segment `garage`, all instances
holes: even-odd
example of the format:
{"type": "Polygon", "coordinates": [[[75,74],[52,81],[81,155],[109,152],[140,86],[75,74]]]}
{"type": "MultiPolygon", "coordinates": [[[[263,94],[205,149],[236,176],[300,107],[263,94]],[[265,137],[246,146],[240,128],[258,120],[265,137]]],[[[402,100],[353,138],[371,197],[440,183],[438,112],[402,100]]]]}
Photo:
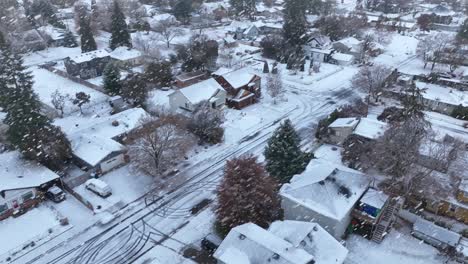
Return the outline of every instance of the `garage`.
{"type": "Polygon", "coordinates": [[[125,161],[124,154],[122,153],[118,155],[107,160],[102,162],[100,166],[101,168],[101,172],[104,173],[124,163],[125,163],[125,161]]]}

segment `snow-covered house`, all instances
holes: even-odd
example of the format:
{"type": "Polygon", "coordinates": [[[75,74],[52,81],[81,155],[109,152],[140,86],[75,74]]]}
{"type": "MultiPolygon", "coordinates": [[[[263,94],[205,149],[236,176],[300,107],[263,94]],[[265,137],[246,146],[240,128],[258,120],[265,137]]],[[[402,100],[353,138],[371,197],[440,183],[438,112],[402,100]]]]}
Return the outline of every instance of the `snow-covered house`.
{"type": "Polygon", "coordinates": [[[48,46],[58,47],[66,45],[65,44],[65,37],[66,31],[63,29],[57,28],[50,25],[46,25],[39,28],[38,29],[47,41],[48,46]]]}
{"type": "Polygon", "coordinates": [[[261,77],[255,74],[251,73],[245,68],[234,71],[229,72],[218,76],[216,80],[226,91],[228,95],[226,102],[228,106],[237,109],[241,109],[256,102],[261,95],[261,77]]]}
{"type": "Polygon", "coordinates": [[[189,72],[180,74],[176,76],[175,77],[175,86],[178,88],[183,88],[192,85],[201,81],[207,78],[207,73],[203,71],[196,71],[194,72],[189,72]]]}
{"type": "Polygon", "coordinates": [[[310,54],[310,58],[313,62],[317,63],[321,63],[323,62],[328,63],[332,59],[332,55],[335,51],[334,49],[330,48],[307,48],[309,49],[305,49],[306,54],[310,54]]]}
{"type": "Polygon", "coordinates": [[[354,134],[359,136],[364,139],[369,140],[375,140],[383,135],[387,128],[387,124],[383,122],[373,119],[365,117],[361,118],[352,117],[350,118],[340,118],[336,119],[333,123],[329,125],[328,130],[328,135],[326,141],[329,143],[340,145],[349,135],[354,134]]]}
{"type": "Polygon", "coordinates": [[[439,85],[421,82],[415,82],[417,88],[425,90],[422,95],[425,106],[429,110],[445,114],[451,114],[455,108],[460,105],[468,107],[468,91],[461,91],[454,89],[447,88],[439,85]]]}
{"type": "Polygon", "coordinates": [[[140,65],[144,63],[144,57],[142,53],[138,50],[125,47],[119,47],[114,50],[110,52],[110,57],[119,64],[132,66],[132,67],[140,65]]]}
{"type": "Polygon", "coordinates": [[[258,37],[260,33],[260,29],[253,23],[240,21],[232,21],[230,25],[225,27],[228,33],[229,33],[233,34],[235,39],[241,39],[254,40],[258,37]]]}
{"type": "Polygon", "coordinates": [[[350,54],[340,53],[333,53],[331,56],[330,62],[341,66],[348,66],[354,63],[355,59],[355,56],[350,54]]]}
{"type": "Polygon", "coordinates": [[[65,58],[64,63],[67,73],[73,76],[78,76],[83,79],[88,79],[96,77],[102,75],[105,67],[111,61],[111,57],[109,53],[105,49],[101,49],[74,56],[65,58]]]}
{"type": "Polygon", "coordinates": [[[363,41],[361,41],[353,37],[348,37],[334,42],[332,45],[334,49],[341,53],[352,55],[358,58],[361,56],[363,45],[363,41]]]}
{"type": "Polygon", "coordinates": [[[141,127],[141,119],[148,116],[147,112],[141,108],[132,108],[113,115],[91,119],[87,119],[73,126],[68,122],[58,123],[65,132],[71,143],[72,147],[72,153],[76,164],[83,168],[98,174],[106,172],[126,162],[127,160],[126,149],[122,142],[126,136],[141,127]]]}
{"type": "Polygon", "coordinates": [[[216,251],[214,256],[220,264],[266,263],[271,262],[285,264],[302,264],[321,263],[326,264],[339,263],[343,263],[348,251],[337,241],[321,227],[316,223],[293,221],[279,221],[272,223],[268,231],[252,223],[243,224],[232,229],[216,251]]]}
{"type": "Polygon", "coordinates": [[[176,18],[172,14],[166,13],[162,13],[160,14],[156,14],[150,17],[146,18],[146,20],[149,24],[151,28],[155,28],[162,24],[169,25],[176,25],[178,22],[176,18]]]}
{"type": "Polygon", "coordinates": [[[60,182],[60,177],[56,173],[34,161],[24,160],[18,151],[9,152],[0,154],[0,170],[1,174],[0,187],[0,220],[2,220],[16,214],[20,214],[26,210],[33,207],[39,203],[42,198],[41,191],[43,191],[45,187],[56,182],[60,182]]]}
{"type": "Polygon", "coordinates": [[[210,103],[213,108],[218,108],[222,107],[225,103],[227,94],[225,90],[215,79],[212,78],[205,80],[181,89],[175,91],[169,95],[170,108],[174,111],[181,109],[193,111],[195,106],[199,103],[206,101],[210,103]]]}
{"type": "Polygon", "coordinates": [[[283,185],[280,190],[282,208],[284,211],[284,218],[289,220],[314,221],[321,225],[332,235],[336,238],[340,238],[345,232],[351,220],[351,213],[356,204],[368,188],[370,181],[362,173],[345,167],[341,167],[321,160],[312,160],[302,174],[296,175],[291,179],[290,183],[283,185]]]}
{"type": "Polygon", "coordinates": [[[436,225],[433,223],[423,219],[418,219],[413,226],[412,235],[442,250],[446,250],[450,248],[455,249],[461,239],[461,235],[455,232],[436,225]]]}

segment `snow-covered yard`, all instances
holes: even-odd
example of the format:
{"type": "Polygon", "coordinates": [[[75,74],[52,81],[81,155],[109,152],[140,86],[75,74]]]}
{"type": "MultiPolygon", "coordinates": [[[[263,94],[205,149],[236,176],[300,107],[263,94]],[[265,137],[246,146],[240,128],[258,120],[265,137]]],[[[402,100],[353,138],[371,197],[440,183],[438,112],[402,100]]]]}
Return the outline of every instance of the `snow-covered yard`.
{"type": "MultiPolygon", "coordinates": [[[[49,106],[53,109],[52,98],[52,94],[57,90],[63,95],[68,95],[72,98],[79,92],[84,92],[90,95],[90,103],[84,106],[83,108],[87,108],[94,105],[107,101],[108,96],[100,92],[77,83],[67,79],[48,71],[48,70],[37,68],[32,68],[32,73],[34,77],[34,82],[33,89],[39,96],[40,101],[49,106]]],[[[65,106],[65,113],[67,114],[75,111],[79,111],[79,108],[70,101],[65,106]]]]}
{"type": "Polygon", "coordinates": [[[9,256],[8,252],[14,252],[18,250],[22,250],[24,246],[33,242],[37,245],[40,240],[45,240],[50,237],[58,235],[64,227],[60,226],[60,224],[56,214],[49,208],[45,206],[40,206],[35,208],[16,218],[11,217],[0,222],[0,233],[2,237],[0,240],[0,256],[9,256]]]}
{"type": "Polygon", "coordinates": [[[392,230],[385,238],[381,244],[377,244],[358,235],[353,235],[346,241],[346,245],[349,250],[348,258],[345,262],[352,264],[365,264],[369,263],[390,264],[402,263],[407,264],[437,264],[444,263],[445,258],[443,256],[439,256],[437,250],[431,246],[424,243],[408,234],[401,233],[396,230],[392,230]]]}

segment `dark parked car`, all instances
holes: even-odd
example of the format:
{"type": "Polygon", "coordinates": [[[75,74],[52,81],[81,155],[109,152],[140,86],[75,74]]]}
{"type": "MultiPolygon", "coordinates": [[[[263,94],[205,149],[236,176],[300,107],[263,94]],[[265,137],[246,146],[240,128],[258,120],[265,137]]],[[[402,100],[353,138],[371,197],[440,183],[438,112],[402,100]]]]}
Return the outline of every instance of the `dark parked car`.
{"type": "Polygon", "coordinates": [[[63,190],[56,186],[51,186],[53,187],[49,188],[45,194],[46,197],[56,203],[58,203],[66,199],[65,194],[63,191],[63,190]]]}
{"type": "Polygon", "coordinates": [[[222,241],[222,239],[217,235],[212,233],[208,235],[201,241],[201,244],[202,248],[206,250],[211,252],[215,252],[220,245],[222,241]]]}

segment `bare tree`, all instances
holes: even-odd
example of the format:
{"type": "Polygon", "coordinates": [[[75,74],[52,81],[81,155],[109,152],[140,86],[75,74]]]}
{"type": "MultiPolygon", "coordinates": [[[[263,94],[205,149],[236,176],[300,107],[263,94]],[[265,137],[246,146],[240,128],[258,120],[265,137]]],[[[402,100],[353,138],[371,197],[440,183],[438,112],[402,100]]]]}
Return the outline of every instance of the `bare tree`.
{"type": "Polygon", "coordinates": [[[58,89],[51,95],[51,102],[55,109],[58,109],[56,110],[60,111],[60,117],[62,117],[64,116],[64,112],[65,106],[67,102],[70,98],[71,97],[67,94],[64,95],[60,93],[58,89]]]}
{"type": "Polygon", "coordinates": [[[135,37],[133,37],[133,45],[135,49],[139,50],[149,57],[155,59],[160,60],[162,56],[160,50],[156,44],[158,40],[157,36],[155,35],[146,35],[146,37],[143,36],[142,33],[137,33],[135,37]]]}
{"type": "Polygon", "coordinates": [[[183,34],[183,32],[180,28],[172,26],[172,23],[163,20],[157,24],[154,30],[156,32],[157,32],[166,44],[168,49],[169,47],[170,49],[170,45],[173,39],[183,34]]]}
{"type": "Polygon", "coordinates": [[[417,50],[417,54],[422,58],[425,63],[424,67],[425,69],[429,62],[432,62],[431,69],[432,70],[434,69],[435,65],[443,60],[446,52],[444,52],[453,40],[448,34],[444,33],[439,33],[434,35],[428,35],[418,43],[417,50]]]}
{"type": "Polygon", "coordinates": [[[283,95],[284,91],[284,89],[280,74],[279,72],[275,74],[271,73],[267,75],[267,89],[268,93],[273,99],[273,103],[275,104],[277,103],[277,99],[283,95]]]}
{"type": "Polygon", "coordinates": [[[191,134],[185,131],[175,124],[167,121],[151,118],[142,120],[143,126],[141,133],[142,137],[129,146],[129,155],[135,167],[151,175],[155,176],[159,175],[182,159],[183,159],[187,152],[196,142],[191,134]]]}
{"type": "Polygon", "coordinates": [[[390,69],[382,65],[375,65],[371,67],[367,66],[362,67],[357,74],[353,77],[352,82],[352,86],[355,88],[360,89],[368,94],[367,99],[367,104],[369,104],[371,97],[377,102],[384,90],[387,80],[391,73],[390,69]]]}
{"type": "Polygon", "coordinates": [[[80,110],[80,113],[83,114],[82,107],[84,105],[90,103],[90,95],[85,93],[86,92],[79,92],[77,93],[76,93],[75,97],[72,101],[73,104],[78,106],[80,110]]]}

